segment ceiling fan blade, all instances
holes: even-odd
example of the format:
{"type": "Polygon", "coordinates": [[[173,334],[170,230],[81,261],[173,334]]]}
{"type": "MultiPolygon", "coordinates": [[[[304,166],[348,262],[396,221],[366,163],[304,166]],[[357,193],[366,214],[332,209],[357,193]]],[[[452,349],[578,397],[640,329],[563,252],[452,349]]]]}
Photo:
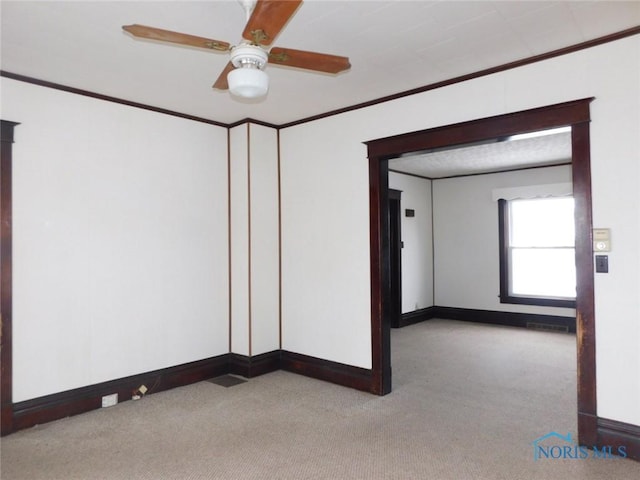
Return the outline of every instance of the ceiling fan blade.
{"type": "Polygon", "coordinates": [[[227,51],[231,48],[229,43],[211,39],[170,31],[142,25],[135,24],[123,26],[122,29],[136,37],[162,41],[167,42],[220,51],[227,51]]]}
{"type": "Polygon", "coordinates": [[[269,54],[269,64],[274,64],[288,66],[334,74],[349,69],[351,66],[348,58],[340,56],[326,54],[278,47],[273,47],[269,54]]]}
{"type": "Polygon", "coordinates": [[[228,62],[224,69],[219,76],[216,81],[211,88],[222,90],[228,90],[228,85],[227,74],[235,68],[231,62],[228,62]]]}
{"type": "Polygon", "coordinates": [[[247,23],[242,35],[244,39],[254,42],[260,45],[270,45],[297,9],[303,0],[258,0],[252,14],[247,23]]]}

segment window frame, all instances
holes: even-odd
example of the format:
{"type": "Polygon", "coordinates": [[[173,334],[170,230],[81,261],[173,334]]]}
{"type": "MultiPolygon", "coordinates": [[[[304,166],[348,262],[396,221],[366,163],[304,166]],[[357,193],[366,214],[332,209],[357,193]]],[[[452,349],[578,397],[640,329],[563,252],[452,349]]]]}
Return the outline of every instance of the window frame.
{"type": "Polygon", "coordinates": [[[559,307],[572,308],[576,308],[576,300],[550,297],[527,296],[519,295],[515,296],[511,294],[509,290],[510,280],[509,247],[510,237],[508,201],[504,199],[498,199],[499,223],[499,232],[500,294],[499,292],[500,303],[559,307]]]}

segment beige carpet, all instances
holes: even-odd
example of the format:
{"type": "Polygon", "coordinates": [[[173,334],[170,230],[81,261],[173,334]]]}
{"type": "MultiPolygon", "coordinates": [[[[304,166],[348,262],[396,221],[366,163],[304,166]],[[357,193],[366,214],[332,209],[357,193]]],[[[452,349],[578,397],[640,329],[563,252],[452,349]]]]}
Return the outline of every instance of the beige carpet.
{"type": "Polygon", "coordinates": [[[229,388],[203,382],[15,433],[1,440],[1,480],[70,479],[441,479],[640,479],[640,463],[626,459],[533,460],[533,440],[551,431],[576,433],[575,336],[450,321],[434,320],[392,332],[394,393],[378,397],[289,373],[275,372],[229,388]]]}

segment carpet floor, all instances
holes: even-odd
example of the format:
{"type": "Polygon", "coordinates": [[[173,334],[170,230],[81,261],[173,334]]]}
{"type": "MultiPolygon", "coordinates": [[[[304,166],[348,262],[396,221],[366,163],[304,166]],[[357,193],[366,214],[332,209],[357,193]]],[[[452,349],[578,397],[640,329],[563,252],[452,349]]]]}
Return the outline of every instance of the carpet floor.
{"type": "Polygon", "coordinates": [[[533,441],[551,431],[576,434],[576,352],[574,335],[441,320],[434,320],[392,331],[393,393],[379,397],[279,370],[230,387],[202,382],[14,433],[1,439],[1,480],[45,480],[248,479],[527,479],[640,479],[640,463],[626,459],[533,459],[533,441]]]}

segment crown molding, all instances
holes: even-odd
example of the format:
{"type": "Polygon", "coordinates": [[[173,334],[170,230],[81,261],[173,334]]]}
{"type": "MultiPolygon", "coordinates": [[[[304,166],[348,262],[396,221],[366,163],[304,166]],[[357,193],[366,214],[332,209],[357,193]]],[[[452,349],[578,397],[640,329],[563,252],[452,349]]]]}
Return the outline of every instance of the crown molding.
{"type": "Polygon", "coordinates": [[[407,97],[481,77],[531,64],[561,56],[640,34],[640,25],[624,30],[573,45],[530,57],[434,83],[379,98],[281,124],[276,124],[252,118],[246,118],[230,123],[220,122],[204,118],[114,97],[39,79],[15,73],[0,70],[0,76],[41,86],[77,94],[169,115],[226,128],[232,128],[245,123],[251,123],[279,130],[352,111],[407,97]]]}

